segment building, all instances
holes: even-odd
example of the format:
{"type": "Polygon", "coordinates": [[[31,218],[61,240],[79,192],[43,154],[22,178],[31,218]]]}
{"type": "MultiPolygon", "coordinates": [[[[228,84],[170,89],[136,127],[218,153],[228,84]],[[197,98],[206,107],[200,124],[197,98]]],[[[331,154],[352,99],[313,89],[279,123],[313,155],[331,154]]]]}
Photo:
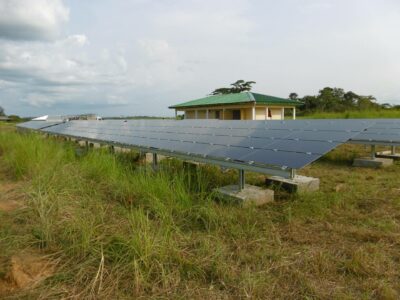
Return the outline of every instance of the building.
{"type": "Polygon", "coordinates": [[[6,116],[0,116],[0,121],[6,122],[10,122],[11,120],[12,119],[6,116]]]}
{"type": "Polygon", "coordinates": [[[184,119],[209,119],[232,120],[283,120],[290,111],[290,117],[296,119],[296,107],[302,104],[299,101],[281,98],[250,92],[243,92],[241,93],[215,95],[171,106],[168,108],[175,109],[176,116],[180,112],[184,112],[184,119]]]}

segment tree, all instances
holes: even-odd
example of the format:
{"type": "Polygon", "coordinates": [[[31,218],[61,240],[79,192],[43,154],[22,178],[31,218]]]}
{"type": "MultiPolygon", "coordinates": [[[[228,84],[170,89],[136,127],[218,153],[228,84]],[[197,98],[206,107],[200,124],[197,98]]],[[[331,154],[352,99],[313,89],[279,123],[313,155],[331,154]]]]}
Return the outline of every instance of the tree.
{"type": "Polygon", "coordinates": [[[289,98],[292,100],[298,100],[298,94],[294,92],[292,92],[291,94],[290,92],[289,98]]]}
{"type": "Polygon", "coordinates": [[[389,103],[385,103],[381,104],[381,107],[385,109],[389,109],[393,108],[393,105],[389,103]]]}
{"type": "Polygon", "coordinates": [[[245,91],[249,91],[252,89],[252,85],[256,83],[255,81],[251,81],[237,80],[236,82],[231,84],[232,87],[224,88],[219,88],[214,90],[211,94],[211,95],[228,94],[235,93],[239,93],[245,91]]]}
{"type": "Polygon", "coordinates": [[[3,107],[0,106],[0,116],[4,116],[5,114],[3,107]]]}
{"type": "MultiPolygon", "coordinates": [[[[305,96],[301,99],[297,99],[304,104],[301,108],[302,111],[307,113],[314,112],[343,112],[349,110],[357,110],[380,109],[384,108],[389,109],[391,105],[385,104],[379,105],[376,100],[373,96],[362,96],[355,93],[351,91],[345,92],[342,88],[337,88],[325,87],[319,91],[318,95],[314,96],[305,96]]],[[[296,93],[291,93],[289,97],[291,96],[296,93]]]]}

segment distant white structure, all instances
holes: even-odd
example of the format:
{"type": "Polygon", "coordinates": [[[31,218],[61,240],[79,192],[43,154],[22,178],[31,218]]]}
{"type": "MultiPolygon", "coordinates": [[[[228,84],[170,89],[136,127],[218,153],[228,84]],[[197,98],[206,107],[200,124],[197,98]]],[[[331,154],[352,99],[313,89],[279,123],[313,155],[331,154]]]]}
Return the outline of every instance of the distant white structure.
{"type": "Polygon", "coordinates": [[[44,115],[46,116],[43,116],[32,119],[32,121],[47,121],[48,117],[48,115],[44,115]]]}
{"type": "Polygon", "coordinates": [[[98,116],[94,114],[84,114],[80,115],[68,115],[62,116],[58,115],[56,116],[52,116],[46,115],[42,116],[32,119],[32,121],[39,121],[62,122],[66,122],[72,120],[102,120],[102,117],[98,116]]]}

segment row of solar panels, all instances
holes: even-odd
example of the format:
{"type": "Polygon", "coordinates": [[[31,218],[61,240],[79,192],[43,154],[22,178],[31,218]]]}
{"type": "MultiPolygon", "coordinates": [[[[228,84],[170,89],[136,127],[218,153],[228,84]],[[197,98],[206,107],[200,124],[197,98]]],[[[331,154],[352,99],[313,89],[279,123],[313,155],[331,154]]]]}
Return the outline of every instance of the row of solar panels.
{"type": "Polygon", "coordinates": [[[165,120],[133,120],[129,121],[113,120],[105,121],[73,121],[64,123],[44,122],[33,121],[21,124],[18,127],[40,130],[48,133],[118,144],[147,149],[151,152],[164,151],[172,155],[181,154],[195,158],[206,158],[213,163],[227,161],[240,164],[255,165],[262,168],[298,169],[304,167],[338,146],[351,140],[356,141],[368,141],[375,140],[400,143],[400,120],[309,120],[287,121],[244,121],[190,120],[181,121],[165,120]]]}

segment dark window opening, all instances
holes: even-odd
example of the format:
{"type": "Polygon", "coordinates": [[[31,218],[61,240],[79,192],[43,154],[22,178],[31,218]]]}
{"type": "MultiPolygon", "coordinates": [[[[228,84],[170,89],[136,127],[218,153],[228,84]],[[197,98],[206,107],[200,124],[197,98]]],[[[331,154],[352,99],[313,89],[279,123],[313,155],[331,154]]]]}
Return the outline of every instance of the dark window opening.
{"type": "Polygon", "coordinates": [[[216,119],[220,119],[220,111],[216,111],[215,113],[215,117],[216,119]]]}
{"type": "Polygon", "coordinates": [[[233,115],[232,119],[235,120],[241,120],[241,114],[240,110],[233,110],[232,113],[232,117],[233,115]]]}
{"type": "Polygon", "coordinates": [[[270,109],[266,109],[268,110],[268,117],[271,118],[272,118],[272,114],[270,109]]]}

